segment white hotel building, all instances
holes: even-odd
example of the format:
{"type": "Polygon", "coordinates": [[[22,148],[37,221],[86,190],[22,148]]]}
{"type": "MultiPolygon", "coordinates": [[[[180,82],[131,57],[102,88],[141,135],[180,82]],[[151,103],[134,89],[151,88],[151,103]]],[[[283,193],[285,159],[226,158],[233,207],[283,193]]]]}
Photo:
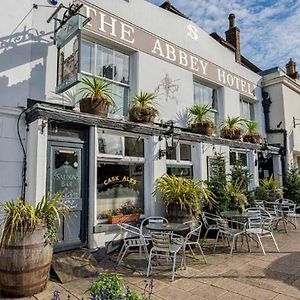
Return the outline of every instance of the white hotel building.
{"type": "MultiPolygon", "coordinates": [[[[191,133],[186,128],[186,109],[197,103],[207,103],[211,105],[217,126],[227,116],[240,116],[258,121],[261,134],[265,137],[265,125],[262,101],[262,78],[257,67],[241,55],[239,33],[232,14],[226,40],[215,34],[209,35],[175,8],[167,1],[160,8],[144,0],[92,0],[84,3],[80,13],[92,19],[81,27],[80,22],[86,18],[75,17],[57,34],[53,34],[54,20],[47,24],[48,17],[56,10],[46,0],[26,1],[6,1],[5,10],[1,9],[0,47],[0,201],[15,199],[25,191],[26,201],[36,203],[47,191],[56,192],[64,189],[64,199],[73,209],[61,230],[62,242],[59,249],[69,249],[87,244],[91,249],[102,248],[112,237],[115,226],[106,224],[104,214],[107,209],[119,207],[122,203],[130,200],[143,208],[146,216],[163,213],[163,207],[159,202],[155,202],[151,193],[155,179],[167,172],[207,180],[215,153],[224,153],[227,159],[227,172],[235,159],[242,159],[253,175],[251,187],[258,185],[259,176],[267,175],[270,169],[260,162],[261,146],[237,141],[228,141],[217,136],[209,137],[191,133]],[[77,103],[80,77],[95,74],[111,82],[117,110],[105,118],[80,113],[77,103]],[[127,114],[132,96],[141,90],[158,93],[159,117],[154,125],[145,125],[128,122],[127,114]],[[170,120],[182,131],[175,137],[180,140],[174,151],[166,151],[166,133],[170,133],[170,120]]],[[[276,178],[281,179],[281,164],[279,148],[273,147],[271,169],[276,178]]],[[[68,0],[59,2],[68,6],[68,0]]],[[[63,8],[56,17],[62,17],[63,8]]]]}

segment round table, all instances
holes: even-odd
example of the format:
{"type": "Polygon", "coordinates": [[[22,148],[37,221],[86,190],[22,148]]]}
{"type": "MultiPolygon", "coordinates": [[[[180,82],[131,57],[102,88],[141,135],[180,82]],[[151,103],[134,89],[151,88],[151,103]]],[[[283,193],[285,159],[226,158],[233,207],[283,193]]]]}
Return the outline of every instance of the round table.
{"type": "Polygon", "coordinates": [[[189,230],[189,226],[185,224],[179,223],[154,223],[150,224],[147,224],[145,227],[150,230],[157,231],[165,231],[182,232],[187,231],[189,230]]]}
{"type": "Polygon", "coordinates": [[[241,214],[239,211],[225,211],[221,213],[221,216],[226,219],[246,219],[257,216],[256,215],[256,213],[252,212],[243,211],[241,214]]]}

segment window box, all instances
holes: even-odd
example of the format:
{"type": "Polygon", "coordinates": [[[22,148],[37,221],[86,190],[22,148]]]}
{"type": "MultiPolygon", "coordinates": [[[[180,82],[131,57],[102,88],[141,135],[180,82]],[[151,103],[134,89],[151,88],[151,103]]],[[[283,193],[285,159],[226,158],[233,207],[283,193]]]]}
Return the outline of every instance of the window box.
{"type": "Polygon", "coordinates": [[[126,223],[131,222],[138,221],[140,217],[141,214],[140,213],[136,213],[136,214],[123,215],[107,216],[108,222],[110,224],[126,223]]]}

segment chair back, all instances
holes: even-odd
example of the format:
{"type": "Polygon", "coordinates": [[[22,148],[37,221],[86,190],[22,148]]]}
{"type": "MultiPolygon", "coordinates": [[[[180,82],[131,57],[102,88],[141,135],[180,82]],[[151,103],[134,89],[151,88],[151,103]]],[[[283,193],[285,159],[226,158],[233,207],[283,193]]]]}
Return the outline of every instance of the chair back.
{"type": "Polygon", "coordinates": [[[259,217],[256,216],[248,218],[248,228],[261,228],[262,226],[262,219],[259,215],[259,217]]]}
{"type": "Polygon", "coordinates": [[[145,225],[149,224],[153,224],[168,223],[168,220],[166,218],[158,216],[152,216],[145,218],[141,223],[140,227],[141,233],[145,225]]]}
{"type": "Polygon", "coordinates": [[[248,213],[252,216],[255,217],[261,217],[261,208],[259,207],[249,207],[251,208],[247,208],[246,211],[248,213]]]}
{"type": "Polygon", "coordinates": [[[170,252],[170,236],[169,234],[165,234],[153,233],[155,234],[151,234],[151,238],[153,245],[153,249],[154,247],[155,251],[162,252],[170,252]]]}
{"type": "Polygon", "coordinates": [[[190,232],[187,234],[186,239],[188,240],[193,236],[197,236],[197,240],[199,241],[202,227],[203,225],[201,221],[196,221],[198,222],[187,222],[183,224],[187,224],[190,225],[190,232]]]}
{"type": "Polygon", "coordinates": [[[216,224],[216,220],[220,217],[219,216],[206,212],[202,212],[201,214],[201,218],[204,226],[207,228],[211,225],[209,224],[212,223],[216,224]]]}
{"type": "Polygon", "coordinates": [[[254,203],[256,207],[263,208],[265,207],[264,202],[263,200],[254,200],[254,203]]]}
{"type": "Polygon", "coordinates": [[[227,220],[220,218],[219,217],[216,221],[219,231],[223,233],[227,233],[229,229],[229,225],[227,220]]]}
{"type": "Polygon", "coordinates": [[[140,228],[138,228],[126,223],[121,223],[117,224],[120,229],[121,229],[123,233],[127,233],[123,236],[124,238],[131,237],[137,237],[137,236],[143,239],[144,238],[139,229],[140,228]]]}

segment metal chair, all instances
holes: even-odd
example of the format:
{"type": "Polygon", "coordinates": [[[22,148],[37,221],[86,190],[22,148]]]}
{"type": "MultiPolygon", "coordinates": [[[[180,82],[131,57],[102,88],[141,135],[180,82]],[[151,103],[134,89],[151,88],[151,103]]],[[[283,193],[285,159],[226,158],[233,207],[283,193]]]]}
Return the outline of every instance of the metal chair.
{"type": "Polygon", "coordinates": [[[278,218],[267,218],[261,219],[253,218],[249,218],[248,221],[248,226],[246,229],[246,234],[250,236],[255,236],[262,250],[264,255],[266,255],[261,239],[261,238],[266,237],[271,237],[273,241],[278,252],[280,252],[276,241],[273,234],[273,231],[275,227],[278,222],[278,218]]]}
{"type": "Polygon", "coordinates": [[[140,233],[143,234],[143,235],[145,239],[151,239],[150,230],[145,230],[145,225],[148,224],[166,223],[168,223],[168,220],[166,218],[158,216],[150,216],[146,218],[141,222],[140,229],[140,233]]]}
{"type": "Polygon", "coordinates": [[[265,205],[263,200],[254,200],[254,202],[255,206],[261,208],[265,208],[265,205]]]}
{"type": "Polygon", "coordinates": [[[204,225],[206,229],[206,231],[202,240],[201,244],[202,246],[204,242],[207,237],[208,233],[208,232],[213,230],[217,231],[219,230],[217,224],[216,220],[220,217],[219,216],[206,212],[202,212],[201,214],[201,218],[204,225]]]}
{"type": "MultiPolygon", "coordinates": [[[[126,253],[133,248],[137,248],[142,249],[143,248],[146,259],[148,258],[148,254],[147,245],[149,245],[149,243],[140,232],[139,228],[133,226],[126,223],[122,223],[117,226],[122,230],[123,236],[123,245],[120,251],[117,262],[117,265],[120,265],[121,262],[125,256],[126,253]]],[[[139,251],[141,254],[141,250],[139,251]]]]}
{"type": "Polygon", "coordinates": [[[239,236],[246,236],[246,240],[248,248],[248,251],[250,251],[248,237],[245,232],[247,223],[242,223],[237,221],[229,220],[231,221],[226,220],[226,219],[219,218],[215,221],[217,221],[218,231],[217,236],[215,242],[214,249],[213,251],[215,252],[216,247],[219,237],[221,236],[224,242],[226,240],[231,250],[230,251],[231,256],[233,253],[234,248],[236,248],[237,240],[239,236]],[[234,224],[236,228],[233,228],[229,226],[229,222],[233,225],[234,224]],[[232,240],[232,242],[229,241],[232,240]]]}
{"type": "Polygon", "coordinates": [[[175,243],[171,243],[171,236],[168,234],[159,233],[157,234],[151,234],[151,238],[153,245],[153,247],[151,248],[148,260],[147,277],[149,277],[152,267],[151,260],[154,256],[159,257],[163,257],[170,258],[173,260],[172,271],[172,281],[174,280],[176,267],[176,259],[178,252],[182,249],[183,245],[184,244],[175,243]]]}

